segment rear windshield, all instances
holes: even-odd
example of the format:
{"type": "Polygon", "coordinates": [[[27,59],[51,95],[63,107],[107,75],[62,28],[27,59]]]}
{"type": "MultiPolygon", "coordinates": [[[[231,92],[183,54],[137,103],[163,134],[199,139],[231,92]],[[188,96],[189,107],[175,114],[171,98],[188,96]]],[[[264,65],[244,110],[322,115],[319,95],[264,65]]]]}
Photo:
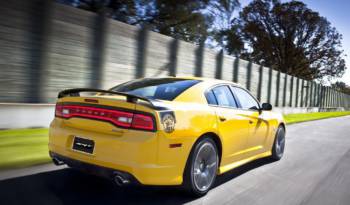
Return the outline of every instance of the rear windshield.
{"type": "Polygon", "coordinates": [[[187,89],[196,84],[200,82],[199,80],[182,79],[170,78],[161,78],[153,79],[147,78],[143,79],[131,81],[121,84],[111,89],[113,91],[119,92],[123,92],[151,99],[169,100],[170,101],[174,99],[183,92],[187,89]]]}

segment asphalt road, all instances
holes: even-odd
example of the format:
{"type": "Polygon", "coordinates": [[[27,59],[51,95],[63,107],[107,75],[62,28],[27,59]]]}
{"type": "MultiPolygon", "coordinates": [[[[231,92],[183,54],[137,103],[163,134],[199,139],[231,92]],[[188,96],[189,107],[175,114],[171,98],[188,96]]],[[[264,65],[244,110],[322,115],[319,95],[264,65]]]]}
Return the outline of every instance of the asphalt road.
{"type": "Polygon", "coordinates": [[[192,204],[281,204],[308,204],[327,205],[339,204],[350,205],[350,116],[309,122],[287,126],[286,150],[283,160],[276,162],[272,162],[266,159],[259,160],[245,165],[219,177],[215,186],[206,196],[198,199],[192,198],[186,195],[179,189],[175,187],[115,187],[110,181],[80,173],[74,170],[65,168],[56,170],[49,165],[36,167],[12,172],[0,172],[0,196],[1,204],[48,204],[52,205],[59,204],[108,204],[181,204],[185,203],[192,204]]]}

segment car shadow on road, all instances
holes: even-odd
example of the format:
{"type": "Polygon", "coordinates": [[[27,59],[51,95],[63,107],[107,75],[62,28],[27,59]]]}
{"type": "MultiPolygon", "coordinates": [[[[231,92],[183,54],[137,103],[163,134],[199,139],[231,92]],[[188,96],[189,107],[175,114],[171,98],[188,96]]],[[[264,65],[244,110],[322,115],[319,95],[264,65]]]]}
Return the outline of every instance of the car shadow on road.
{"type": "MultiPolygon", "coordinates": [[[[191,197],[182,191],[179,187],[169,186],[142,186],[118,187],[108,180],[83,173],[76,170],[67,168],[55,171],[46,172],[37,174],[0,181],[0,199],[7,204],[48,204],[52,205],[59,204],[85,204],[83,205],[96,204],[112,205],[121,204],[181,204],[195,200],[196,198],[191,197]]],[[[218,177],[214,186],[219,186],[224,183],[234,179],[239,176],[251,170],[272,162],[270,159],[261,159],[235,169],[218,177]]]]}
{"type": "Polygon", "coordinates": [[[217,177],[216,180],[214,187],[220,186],[221,185],[239,176],[257,168],[271,163],[275,162],[275,161],[269,158],[262,158],[246,164],[236,168],[217,177]]]}

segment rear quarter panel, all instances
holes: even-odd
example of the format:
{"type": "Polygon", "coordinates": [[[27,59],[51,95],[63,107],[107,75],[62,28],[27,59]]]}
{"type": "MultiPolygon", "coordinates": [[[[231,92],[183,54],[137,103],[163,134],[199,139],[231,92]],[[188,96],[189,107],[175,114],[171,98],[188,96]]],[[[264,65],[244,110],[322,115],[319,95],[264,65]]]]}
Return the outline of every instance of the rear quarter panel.
{"type": "Polygon", "coordinates": [[[193,146],[197,139],[204,134],[210,132],[217,133],[217,125],[215,111],[206,105],[194,103],[172,102],[168,104],[169,109],[174,111],[176,122],[174,131],[170,133],[165,132],[161,117],[161,112],[168,112],[166,111],[161,111],[157,113],[158,124],[157,122],[159,136],[158,143],[159,143],[158,150],[158,163],[161,165],[175,164],[176,165],[173,170],[175,175],[179,176],[182,183],[182,176],[188,157],[193,146]],[[181,144],[182,147],[170,148],[170,144],[181,144]]]}

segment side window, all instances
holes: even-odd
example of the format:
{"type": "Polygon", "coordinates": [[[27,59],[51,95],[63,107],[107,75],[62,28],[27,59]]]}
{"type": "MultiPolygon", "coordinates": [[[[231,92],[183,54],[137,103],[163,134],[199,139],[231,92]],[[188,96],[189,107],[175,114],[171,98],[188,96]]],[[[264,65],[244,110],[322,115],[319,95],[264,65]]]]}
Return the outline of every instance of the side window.
{"type": "Polygon", "coordinates": [[[214,95],[213,91],[211,90],[207,92],[206,91],[205,96],[207,100],[208,104],[212,105],[216,105],[218,104],[214,95]]]}
{"type": "Polygon", "coordinates": [[[228,86],[220,86],[212,89],[212,91],[216,99],[218,105],[223,106],[225,106],[237,108],[237,104],[233,96],[231,91],[228,86]]]}
{"type": "Polygon", "coordinates": [[[258,103],[248,92],[243,89],[237,87],[233,87],[232,85],[232,89],[239,101],[242,107],[242,108],[247,109],[252,109],[257,110],[259,108],[259,104],[258,103]]]}

